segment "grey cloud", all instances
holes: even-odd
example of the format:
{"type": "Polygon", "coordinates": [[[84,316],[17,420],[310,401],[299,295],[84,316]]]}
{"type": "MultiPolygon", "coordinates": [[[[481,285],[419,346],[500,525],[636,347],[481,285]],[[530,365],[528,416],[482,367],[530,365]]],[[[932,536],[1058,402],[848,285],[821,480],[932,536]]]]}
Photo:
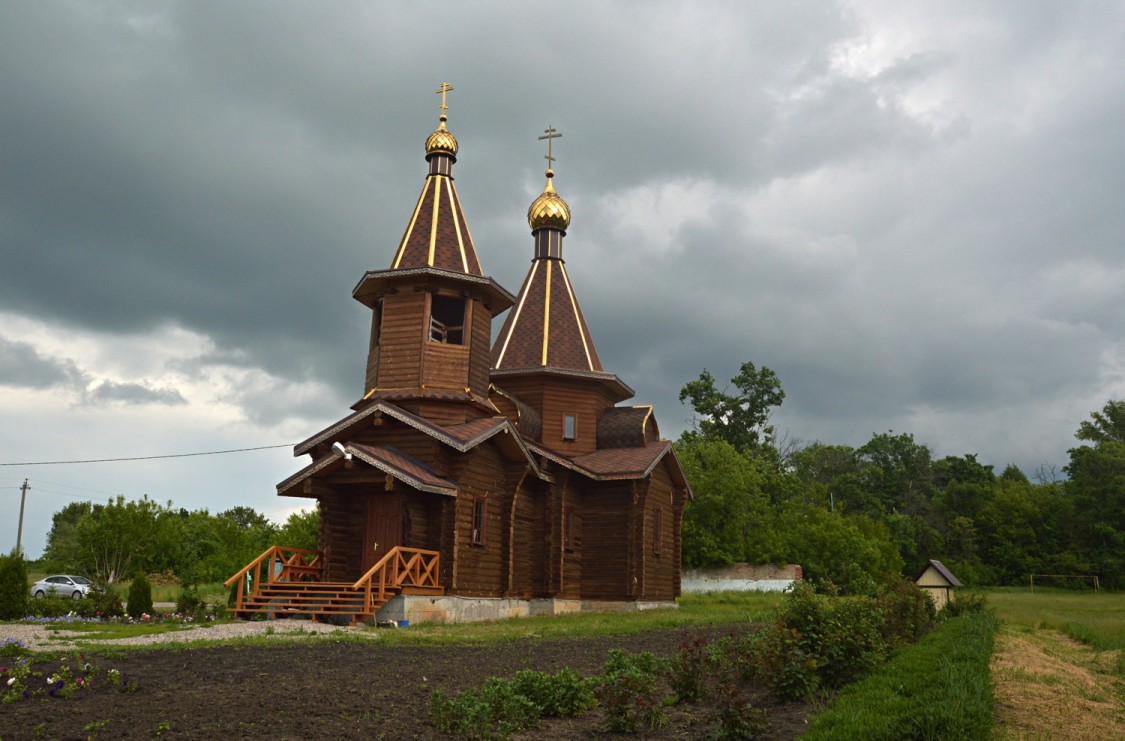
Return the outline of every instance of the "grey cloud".
{"type": "Polygon", "coordinates": [[[186,405],[187,401],[177,389],[164,387],[154,388],[138,383],[129,382],[123,383],[103,381],[85,391],[82,396],[82,404],[94,406],[116,403],[128,405],[142,405],[155,404],[169,406],[186,405]]]}
{"type": "Polygon", "coordinates": [[[31,344],[13,340],[0,335],[0,385],[19,388],[40,389],[81,387],[85,385],[85,376],[71,360],[47,357],[41,353],[31,344]]]}

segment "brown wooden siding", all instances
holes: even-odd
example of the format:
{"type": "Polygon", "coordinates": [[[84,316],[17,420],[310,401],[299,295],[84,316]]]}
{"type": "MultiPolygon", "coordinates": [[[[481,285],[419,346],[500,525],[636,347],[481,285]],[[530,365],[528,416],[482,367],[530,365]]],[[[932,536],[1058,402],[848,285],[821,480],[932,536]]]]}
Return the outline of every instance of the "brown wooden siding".
{"type": "Polygon", "coordinates": [[[381,388],[415,388],[419,386],[422,373],[422,349],[425,338],[423,326],[428,317],[427,306],[428,294],[404,288],[397,292],[388,294],[383,300],[383,317],[380,338],[380,351],[376,385],[381,388]]]}
{"type": "Polygon", "coordinates": [[[510,506],[510,494],[504,491],[504,463],[494,445],[485,444],[462,456],[468,460],[458,478],[460,485],[457,497],[455,531],[457,559],[456,580],[451,589],[453,593],[469,596],[497,596],[504,590],[503,575],[506,571],[507,555],[504,551],[504,513],[510,506]],[[477,497],[483,497],[486,502],[484,541],[483,545],[474,545],[472,539],[474,505],[477,497]]]}
{"type": "Polygon", "coordinates": [[[672,482],[663,466],[659,466],[654,471],[643,499],[644,503],[643,568],[643,585],[640,598],[647,600],[673,600],[678,593],[680,567],[675,535],[677,516],[677,509],[672,482]],[[655,524],[657,511],[661,512],[661,521],[659,549],[657,554],[655,524]]]}
{"type": "Polygon", "coordinates": [[[587,599],[625,600],[631,598],[627,534],[631,492],[631,482],[596,482],[587,480],[587,485],[581,498],[583,518],[583,534],[581,555],[583,576],[581,596],[587,599]]]}
{"type": "Polygon", "coordinates": [[[362,555],[361,551],[364,537],[366,498],[360,491],[362,487],[350,486],[321,495],[320,550],[327,553],[327,566],[325,578],[330,581],[353,581],[361,576],[362,555]]]}

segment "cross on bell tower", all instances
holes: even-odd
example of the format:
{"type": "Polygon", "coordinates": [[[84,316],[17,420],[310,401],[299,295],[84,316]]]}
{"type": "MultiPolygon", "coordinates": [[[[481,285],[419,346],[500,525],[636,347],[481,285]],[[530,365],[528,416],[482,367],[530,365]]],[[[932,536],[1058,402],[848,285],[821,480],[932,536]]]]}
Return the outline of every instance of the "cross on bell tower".
{"type": "Polygon", "coordinates": [[[553,139],[561,138],[562,134],[558,132],[553,126],[549,125],[545,130],[545,135],[537,137],[539,141],[547,140],[548,144],[548,154],[544,156],[548,161],[547,173],[549,178],[553,175],[552,164],[555,159],[553,156],[553,139]]]}

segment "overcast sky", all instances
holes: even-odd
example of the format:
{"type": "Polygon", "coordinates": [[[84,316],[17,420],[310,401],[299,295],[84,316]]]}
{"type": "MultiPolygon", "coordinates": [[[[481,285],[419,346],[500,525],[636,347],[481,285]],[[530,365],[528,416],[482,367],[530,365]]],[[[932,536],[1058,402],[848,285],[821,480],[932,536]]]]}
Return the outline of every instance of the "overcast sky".
{"type": "MultiPolygon", "coordinates": [[[[1079,422],[1111,398],[1125,398],[1125,4],[1104,2],[578,3],[39,2],[7,0],[0,13],[0,463],[160,455],[292,444],[343,416],[362,393],[369,312],[349,295],[364,271],[388,267],[426,175],[423,142],[437,124],[439,82],[450,80],[449,123],[462,148],[453,174],[484,270],[515,293],[533,255],[525,209],[543,186],[543,128],[558,127],[556,185],[574,213],[563,254],[603,362],[656,408],[663,435],[674,439],[689,421],[677,391],[705,367],[725,381],[748,359],[777,371],[787,396],[774,421],[790,437],[859,446],[879,431],[911,432],[938,456],[973,453],[996,467],[1064,466],[1079,422]]],[[[53,513],[74,499],[143,496],[216,512],[241,503],[280,519],[305,500],[279,499],[273,486],[304,464],[285,449],[134,463],[0,467],[0,548],[14,547],[22,480],[31,483],[22,542],[31,557],[40,555],[53,513]]]]}

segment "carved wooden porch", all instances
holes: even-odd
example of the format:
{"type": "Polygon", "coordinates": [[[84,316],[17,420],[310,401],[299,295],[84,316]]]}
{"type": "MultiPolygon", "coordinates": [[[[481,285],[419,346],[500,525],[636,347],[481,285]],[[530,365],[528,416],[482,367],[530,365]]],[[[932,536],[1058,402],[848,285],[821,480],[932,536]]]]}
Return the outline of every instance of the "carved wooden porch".
{"type": "Polygon", "coordinates": [[[248,619],[257,614],[273,618],[300,618],[314,621],[344,619],[353,625],[369,622],[383,605],[399,594],[442,595],[445,589],[437,583],[441,558],[437,552],[398,546],[391,549],[355,582],[330,582],[322,580],[324,560],[319,551],[272,546],[225,582],[227,588],[249,578],[250,590],[240,589],[232,611],[237,618],[248,619]]]}

